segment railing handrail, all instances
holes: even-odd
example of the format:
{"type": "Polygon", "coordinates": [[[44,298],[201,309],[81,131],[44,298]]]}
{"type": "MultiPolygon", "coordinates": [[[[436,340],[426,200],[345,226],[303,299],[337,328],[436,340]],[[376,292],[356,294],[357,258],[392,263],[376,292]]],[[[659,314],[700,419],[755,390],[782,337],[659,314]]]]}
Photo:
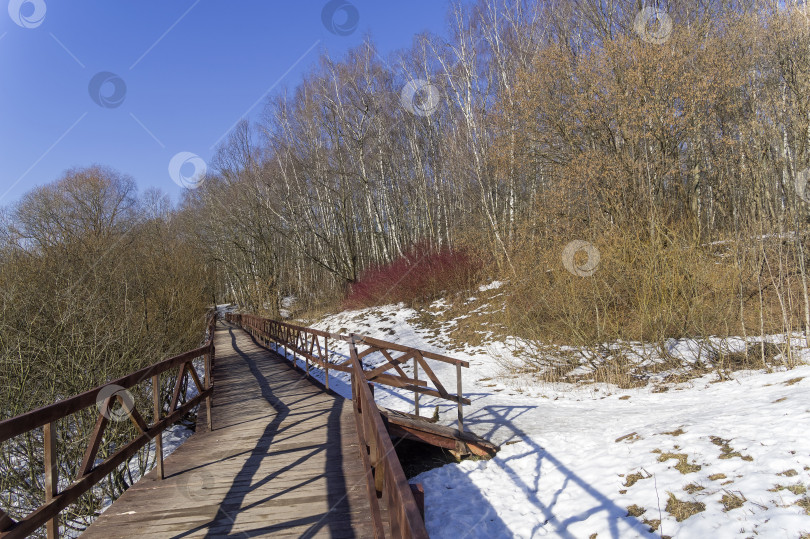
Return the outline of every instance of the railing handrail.
{"type": "MultiPolygon", "coordinates": [[[[421,349],[416,348],[378,339],[358,333],[352,333],[345,335],[337,333],[333,333],[309,327],[301,326],[277,320],[259,317],[255,315],[245,314],[239,316],[248,316],[267,321],[298,331],[303,331],[320,336],[348,342],[359,340],[372,345],[378,345],[390,349],[405,352],[419,351],[423,357],[455,365],[460,365],[463,367],[469,367],[469,362],[455,358],[421,349]]],[[[234,315],[231,313],[227,313],[226,318],[234,315]]]]}
{"type": "MultiPolygon", "coordinates": [[[[397,538],[418,539],[429,537],[417,504],[400,463],[360,362],[358,358],[355,345],[350,343],[350,354],[353,367],[352,380],[353,409],[357,425],[359,439],[368,449],[368,455],[362,454],[367,470],[367,483],[369,500],[376,509],[375,520],[379,520],[379,494],[385,495],[388,509],[389,523],[392,535],[397,538]]],[[[376,530],[376,536],[384,536],[383,530],[376,530]]]]}
{"type": "Polygon", "coordinates": [[[209,350],[213,341],[209,340],[206,344],[198,348],[166,359],[72,397],[59,401],[5,420],[0,422],[0,443],[25,433],[49,423],[63,418],[97,404],[96,398],[100,390],[111,385],[117,385],[124,389],[128,389],[153,376],[164,372],[191,359],[195,359],[209,350]]]}
{"type": "MultiPolygon", "coordinates": [[[[244,327],[243,320],[250,329],[267,333],[266,337],[275,341],[327,369],[349,372],[348,361],[341,364],[328,363],[328,357],[317,358],[311,352],[298,347],[298,340],[291,342],[282,335],[272,335],[268,333],[270,326],[275,326],[305,335],[311,335],[351,343],[368,345],[370,349],[360,354],[360,358],[373,351],[372,348],[402,352],[404,356],[410,354],[421,359],[429,359],[455,365],[457,394],[451,394],[441,386],[434,389],[424,387],[424,381],[420,384],[417,380],[383,374],[378,374],[371,377],[373,382],[414,391],[414,403],[418,414],[418,394],[424,394],[451,401],[458,405],[458,416],[459,430],[463,430],[463,414],[462,405],[471,403],[469,399],[464,398],[462,394],[461,373],[460,368],[469,368],[469,362],[447,356],[354,333],[346,335],[314,329],[246,313],[226,313],[225,319],[244,327]]],[[[419,363],[432,382],[436,383],[437,379],[432,370],[425,362],[419,363]]],[[[393,361],[388,362],[394,368],[393,361]]],[[[328,389],[328,371],[326,384],[328,389]]],[[[391,361],[391,356],[385,356],[391,361]]]]}
{"type": "Polygon", "coordinates": [[[208,339],[204,345],[195,349],[161,361],[80,394],[0,422],[0,443],[43,426],[45,485],[45,502],[19,521],[15,521],[0,507],[0,539],[24,537],[46,524],[48,539],[58,537],[58,515],[67,507],[152,440],[156,443],[156,463],[159,479],[163,477],[161,432],[178,421],[195,406],[206,400],[208,427],[212,428],[210,407],[213,390],[212,372],[215,351],[214,344],[216,316],[214,312],[209,314],[208,327],[208,339]],[[105,388],[116,385],[116,391],[126,390],[150,378],[152,383],[154,422],[148,425],[133,403],[125,412],[141,434],[116,449],[114,453],[96,465],[96,458],[109,419],[108,415],[114,400],[123,398],[115,394],[107,396],[99,403],[105,388]],[[95,405],[99,406],[99,414],[94,431],[91,435],[76,477],[66,488],[59,490],[57,448],[56,421],[95,405]],[[157,384],[160,374],[180,365],[169,410],[163,418],[160,392],[157,384]],[[197,387],[198,395],[177,407],[181,383],[190,375],[197,387]],[[205,355],[205,382],[201,382],[193,367],[192,360],[205,355]]]}

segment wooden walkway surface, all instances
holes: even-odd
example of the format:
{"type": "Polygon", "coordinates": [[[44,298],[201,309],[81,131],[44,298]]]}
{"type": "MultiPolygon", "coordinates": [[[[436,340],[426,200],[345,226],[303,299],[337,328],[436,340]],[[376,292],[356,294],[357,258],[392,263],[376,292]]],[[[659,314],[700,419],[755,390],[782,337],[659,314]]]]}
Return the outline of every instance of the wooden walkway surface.
{"type": "Polygon", "coordinates": [[[322,390],[282,358],[261,347],[244,331],[220,323],[215,334],[216,359],[214,369],[213,432],[197,432],[164,462],[165,479],[158,481],[154,470],[133,486],[89,527],[82,536],[91,538],[142,537],[374,537],[351,402],[322,390]]]}

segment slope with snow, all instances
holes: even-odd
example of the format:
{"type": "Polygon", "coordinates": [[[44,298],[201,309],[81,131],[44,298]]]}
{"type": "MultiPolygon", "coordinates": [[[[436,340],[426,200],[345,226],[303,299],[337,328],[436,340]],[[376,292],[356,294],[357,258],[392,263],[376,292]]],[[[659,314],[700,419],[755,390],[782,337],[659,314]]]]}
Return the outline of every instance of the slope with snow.
{"type": "MultiPolygon", "coordinates": [[[[740,371],[721,383],[715,373],[680,384],[658,385],[625,390],[603,384],[545,384],[527,374],[512,376],[502,367],[512,352],[502,341],[491,341],[485,346],[444,349],[442,334],[420,328],[416,321],[420,313],[401,305],[339,313],[309,325],[334,332],[353,332],[445,354],[469,361],[472,367],[464,370],[464,393],[473,403],[465,408],[465,427],[503,447],[493,460],[468,460],[425,472],[410,481],[423,483],[426,494],[426,521],[431,537],[595,537],[739,537],[762,536],[797,537],[810,532],[810,500],[805,491],[810,478],[810,365],[790,370],[740,371]]],[[[413,412],[412,395],[379,385],[375,396],[381,406],[413,412]]],[[[422,397],[422,411],[438,406],[442,423],[451,424],[455,418],[454,404],[422,397]]],[[[455,388],[455,367],[436,364],[434,368],[445,385],[455,388]]],[[[331,387],[345,395],[351,395],[346,374],[330,375],[331,387]]],[[[677,353],[688,357],[690,347],[674,342],[677,353]]],[[[335,360],[344,358],[348,351],[338,347],[335,360]]]]}

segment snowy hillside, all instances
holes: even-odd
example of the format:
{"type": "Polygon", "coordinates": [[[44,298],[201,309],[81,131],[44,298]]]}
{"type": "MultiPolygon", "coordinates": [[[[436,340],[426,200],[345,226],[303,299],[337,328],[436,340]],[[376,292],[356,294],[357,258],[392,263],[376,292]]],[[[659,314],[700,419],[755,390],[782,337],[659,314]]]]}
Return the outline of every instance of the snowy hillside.
{"type": "MultiPolygon", "coordinates": [[[[465,410],[465,427],[503,447],[490,461],[470,460],[425,472],[410,481],[423,483],[426,493],[426,521],[431,537],[601,537],[798,537],[810,532],[810,498],[805,491],[810,477],[810,365],[789,370],[738,371],[722,382],[714,372],[679,384],[651,384],[629,390],[603,384],[550,384],[508,372],[510,349],[500,340],[461,348],[457,342],[450,344],[443,330],[430,330],[419,325],[420,312],[398,306],[339,313],[307,324],[330,331],[353,332],[443,353],[469,361],[472,367],[463,371],[464,395],[473,401],[465,410]]],[[[410,396],[380,386],[375,393],[380,405],[413,412],[410,396]]],[[[450,425],[456,418],[453,403],[438,403],[442,422],[450,425]]],[[[436,373],[450,384],[455,380],[453,366],[439,366],[436,373]]],[[[691,346],[673,342],[673,350],[688,360],[691,346]]],[[[331,387],[348,396],[349,386],[332,377],[331,387]]],[[[433,413],[434,399],[423,397],[421,409],[433,413]]]]}

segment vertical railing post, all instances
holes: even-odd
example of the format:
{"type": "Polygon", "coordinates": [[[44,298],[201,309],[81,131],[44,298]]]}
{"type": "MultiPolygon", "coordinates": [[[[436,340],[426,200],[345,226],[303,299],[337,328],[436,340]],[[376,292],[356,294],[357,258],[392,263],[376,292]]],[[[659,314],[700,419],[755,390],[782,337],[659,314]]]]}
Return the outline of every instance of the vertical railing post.
{"type": "MultiPolygon", "coordinates": [[[[154,420],[154,424],[157,424],[160,420],[162,405],[160,395],[159,375],[157,374],[152,377],[153,408],[154,420]]],[[[164,477],[163,461],[162,430],[156,434],[155,443],[156,465],[158,479],[162,480],[164,477]]]]}
{"type": "MultiPolygon", "coordinates": [[[[205,356],[205,371],[204,386],[205,390],[209,390],[212,386],[212,379],[213,357],[214,352],[213,347],[213,340],[212,342],[209,351],[205,356]]],[[[212,394],[209,393],[206,399],[207,424],[209,432],[213,430],[212,413],[211,411],[212,407],[212,394]]]]}
{"type": "Polygon", "coordinates": [[[459,430],[463,432],[463,409],[462,396],[463,398],[462,389],[462,378],[461,365],[456,362],[457,385],[458,409],[458,420],[459,430]]]}
{"type": "Polygon", "coordinates": [[[372,467],[376,469],[379,463],[379,454],[377,450],[378,442],[376,435],[376,430],[373,423],[373,412],[369,409],[370,403],[366,401],[363,416],[365,423],[364,431],[366,434],[366,444],[368,447],[372,467]]]}
{"type": "MultiPolygon", "coordinates": [[[[415,415],[419,417],[420,413],[419,393],[415,388],[414,393],[415,415]]],[[[413,360],[414,379],[418,387],[419,376],[418,371],[418,362],[416,357],[414,357],[413,360]]]]}
{"type": "MultiPolygon", "coordinates": [[[[293,360],[292,360],[294,368],[298,369],[297,364],[296,345],[295,341],[291,346],[293,360]]],[[[296,334],[295,340],[297,343],[297,336],[296,334]]]]}
{"type": "MultiPolygon", "coordinates": [[[[58,464],[56,432],[56,422],[49,422],[44,425],[44,460],[45,482],[45,499],[46,503],[52,501],[58,493],[58,464]]],[[[58,514],[51,519],[47,521],[46,527],[48,539],[57,539],[59,536],[59,521],[58,514]]]]}
{"type": "Polygon", "coordinates": [[[356,412],[360,412],[359,401],[359,397],[357,393],[356,386],[356,377],[353,371],[353,365],[349,372],[350,376],[350,386],[351,390],[352,404],[356,412]]]}
{"type": "Polygon", "coordinates": [[[0,507],[0,532],[4,532],[9,530],[13,526],[14,522],[0,507]]]}
{"type": "MultiPolygon", "coordinates": [[[[359,378],[355,370],[355,361],[350,361],[350,381],[352,389],[352,400],[356,410],[358,413],[362,414],[362,405],[359,390],[359,378]]],[[[354,347],[353,340],[349,340],[349,354],[350,358],[353,357],[354,347]]]]}
{"type": "MultiPolygon", "coordinates": [[[[304,347],[305,367],[305,374],[308,378],[309,376],[309,356],[306,351],[307,346],[306,337],[304,337],[303,342],[304,347]]],[[[312,336],[313,339],[316,336],[312,336]]],[[[301,340],[300,338],[299,341],[301,340]]]]}
{"type": "Polygon", "coordinates": [[[325,386],[327,391],[329,391],[329,360],[328,341],[328,337],[324,336],[324,358],[322,358],[324,363],[325,375],[325,386]]]}

